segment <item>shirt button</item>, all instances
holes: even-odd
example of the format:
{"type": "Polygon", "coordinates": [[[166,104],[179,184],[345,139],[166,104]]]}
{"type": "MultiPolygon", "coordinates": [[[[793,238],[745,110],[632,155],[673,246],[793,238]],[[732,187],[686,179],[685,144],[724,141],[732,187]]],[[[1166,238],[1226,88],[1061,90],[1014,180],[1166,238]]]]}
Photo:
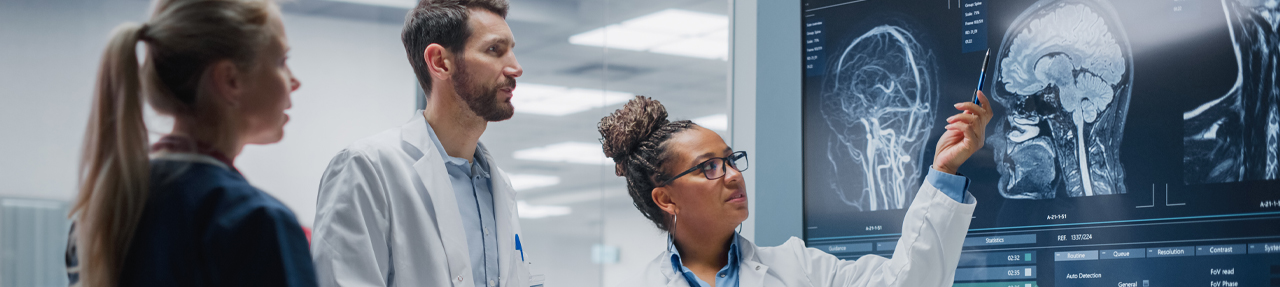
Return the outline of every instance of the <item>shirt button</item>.
{"type": "Polygon", "coordinates": [[[491,279],[488,281],[488,285],[491,286],[496,286],[496,285],[494,280],[491,279]]]}
{"type": "Polygon", "coordinates": [[[458,276],[454,279],[459,282],[463,281],[463,277],[459,275],[460,276],[458,276]]]}
{"type": "Polygon", "coordinates": [[[487,227],[483,229],[484,233],[485,236],[486,234],[486,236],[490,235],[490,232],[488,228],[487,227]]]}
{"type": "Polygon", "coordinates": [[[755,269],[755,270],[759,270],[760,268],[760,266],[756,266],[755,269]]]}
{"type": "Polygon", "coordinates": [[[727,276],[724,274],[720,274],[719,276],[720,278],[724,278],[727,276]]]}

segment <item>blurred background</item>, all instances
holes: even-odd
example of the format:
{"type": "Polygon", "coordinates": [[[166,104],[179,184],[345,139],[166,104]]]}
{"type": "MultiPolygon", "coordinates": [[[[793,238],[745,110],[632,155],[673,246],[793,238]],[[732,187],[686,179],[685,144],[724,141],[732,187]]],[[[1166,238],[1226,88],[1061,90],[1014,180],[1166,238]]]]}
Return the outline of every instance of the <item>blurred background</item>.
{"type": "MultiPolygon", "coordinates": [[[[633,275],[665,248],[666,237],[636,210],[610,160],[602,155],[596,122],[637,94],[653,97],[666,105],[673,120],[689,119],[718,132],[729,142],[729,0],[512,0],[507,20],[517,39],[516,55],[525,70],[513,99],[517,112],[511,120],[491,124],[481,140],[496,158],[496,164],[508,172],[519,194],[521,223],[533,274],[544,274],[546,286],[613,286],[633,275]]],[[[68,228],[67,209],[77,190],[76,171],[97,65],[109,32],[120,23],[146,20],[149,0],[0,0],[0,128],[5,136],[0,145],[5,154],[0,165],[0,286],[66,286],[63,252],[68,228]]],[[[288,204],[304,226],[310,227],[314,218],[318,181],[328,162],[338,151],[354,141],[400,125],[418,115],[417,84],[399,39],[404,16],[416,0],[294,0],[283,4],[285,26],[292,49],[289,64],[303,85],[294,95],[290,121],[280,144],[247,147],[235,163],[252,183],[288,204]]],[[[170,130],[165,118],[149,117],[153,138],[170,130]]]]}

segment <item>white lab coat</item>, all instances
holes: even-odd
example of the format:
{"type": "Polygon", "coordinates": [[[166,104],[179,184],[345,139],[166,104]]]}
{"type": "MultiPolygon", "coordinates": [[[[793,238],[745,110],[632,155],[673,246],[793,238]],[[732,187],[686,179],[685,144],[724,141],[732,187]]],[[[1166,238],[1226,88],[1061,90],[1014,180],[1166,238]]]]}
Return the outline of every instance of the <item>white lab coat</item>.
{"type": "MultiPolygon", "coordinates": [[[[426,120],[419,111],[414,118],[404,125],[355,142],[332,159],[321,180],[311,246],[320,286],[434,286],[475,287],[466,238],[458,205],[443,158],[428,133],[426,120]]],[[[524,253],[516,249],[516,239],[520,231],[514,191],[507,176],[484,150],[483,155],[490,164],[495,215],[497,225],[500,273],[499,278],[501,287],[527,287],[529,278],[528,265],[524,253]]]]}
{"type": "MultiPolygon", "coordinates": [[[[925,181],[904,219],[902,233],[891,260],[875,255],[867,255],[855,260],[843,260],[815,248],[807,248],[802,240],[794,237],[777,247],[759,247],[742,237],[736,237],[740,252],[739,287],[773,286],[804,287],[815,286],[909,286],[914,287],[951,286],[964,239],[976,204],[960,204],[925,181]]],[[[627,282],[633,286],[666,286],[670,287],[689,286],[685,278],[673,271],[670,251],[666,251],[648,265],[639,278],[627,282]]],[[[966,192],[967,202],[974,202],[971,195],[966,192]]]]}

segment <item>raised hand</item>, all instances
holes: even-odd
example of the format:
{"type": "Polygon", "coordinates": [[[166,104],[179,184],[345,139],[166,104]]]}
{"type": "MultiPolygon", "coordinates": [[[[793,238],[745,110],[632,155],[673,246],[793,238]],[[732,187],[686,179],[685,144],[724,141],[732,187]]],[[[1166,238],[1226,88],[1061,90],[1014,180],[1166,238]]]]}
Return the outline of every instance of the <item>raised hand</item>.
{"type": "Polygon", "coordinates": [[[955,174],[960,166],[974,153],[983,147],[986,126],[993,116],[989,100],[980,90],[977,95],[982,105],[980,106],[971,102],[963,102],[955,104],[955,108],[963,112],[947,118],[946,130],[939,140],[935,153],[933,168],[939,171],[951,174],[955,174]]]}

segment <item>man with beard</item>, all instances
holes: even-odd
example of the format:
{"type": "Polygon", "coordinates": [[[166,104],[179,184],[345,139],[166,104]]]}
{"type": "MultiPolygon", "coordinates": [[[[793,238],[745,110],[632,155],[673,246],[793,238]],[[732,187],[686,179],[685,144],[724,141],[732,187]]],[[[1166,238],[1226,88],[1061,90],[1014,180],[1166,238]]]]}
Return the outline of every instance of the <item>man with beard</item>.
{"type": "Polygon", "coordinates": [[[424,0],[409,12],[401,35],[410,62],[427,97],[427,106],[404,125],[356,142],[334,157],[321,179],[311,248],[320,286],[529,286],[528,266],[521,243],[514,191],[506,175],[494,163],[479,140],[489,122],[507,120],[515,112],[510,100],[522,70],[513,53],[514,38],[504,19],[508,5],[507,0],[424,0]]]}

